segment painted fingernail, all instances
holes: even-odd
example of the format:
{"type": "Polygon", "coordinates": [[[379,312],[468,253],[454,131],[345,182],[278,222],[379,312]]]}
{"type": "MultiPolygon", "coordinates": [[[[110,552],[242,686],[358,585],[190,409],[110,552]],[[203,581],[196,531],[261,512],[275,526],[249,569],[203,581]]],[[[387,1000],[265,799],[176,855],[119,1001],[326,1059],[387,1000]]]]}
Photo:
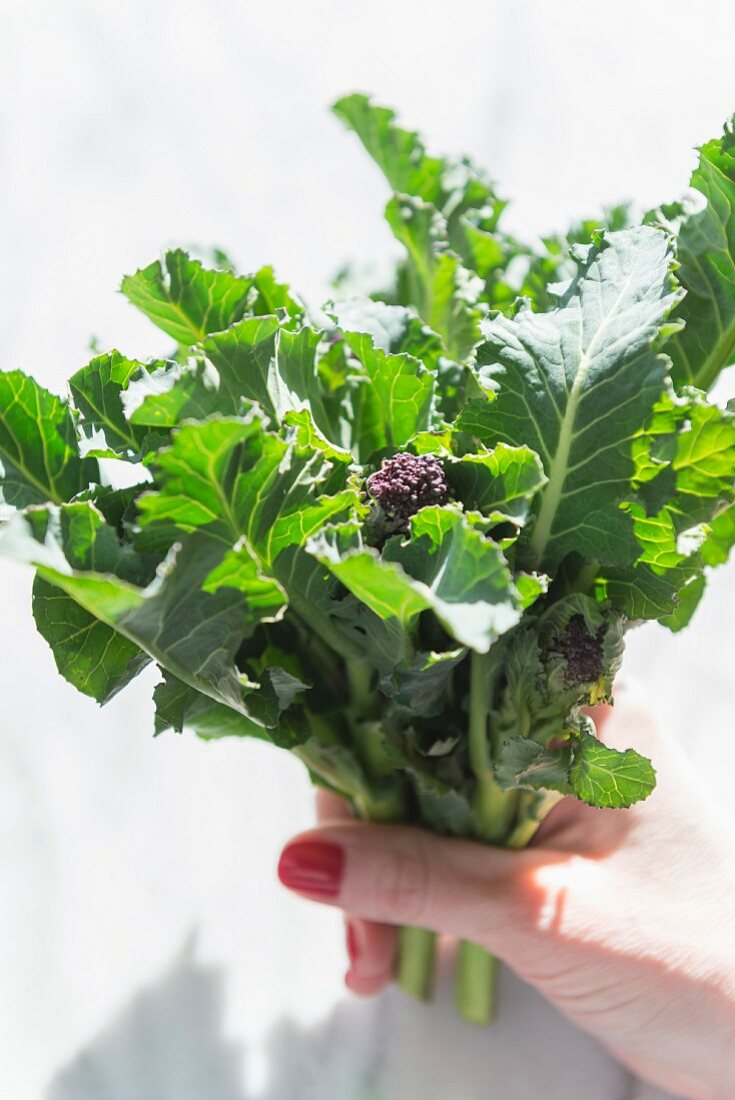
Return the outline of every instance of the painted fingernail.
{"type": "Polygon", "coordinates": [[[357,960],[360,952],[356,929],[352,921],[348,921],[346,925],[346,945],[350,966],[353,967],[357,960]]]}
{"type": "Polygon", "coordinates": [[[287,845],[280,857],[278,868],[278,875],[281,882],[287,888],[311,895],[316,898],[335,898],[339,892],[344,868],[344,850],[339,846],[328,842],[303,840],[287,845]]]}

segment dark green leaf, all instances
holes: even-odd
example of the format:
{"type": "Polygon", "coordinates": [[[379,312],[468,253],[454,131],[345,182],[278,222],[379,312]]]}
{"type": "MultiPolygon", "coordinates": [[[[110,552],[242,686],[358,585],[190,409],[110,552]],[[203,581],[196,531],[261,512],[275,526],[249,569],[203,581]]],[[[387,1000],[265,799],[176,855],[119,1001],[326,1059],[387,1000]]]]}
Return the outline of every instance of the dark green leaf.
{"type": "Polygon", "coordinates": [[[397,664],[390,674],[381,678],[381,691],[394,700],[397,705],[409,711],[412,716],[432,716],[439,713],[446,703],[449,684],[457,666],[465,657],[467,650],[461,648],[442,652],[418,652],[410,661],[397,664]]]}
{"type": "Polygon", "coordinates": [[[505,741],[500,748],[495,769],[495,775],[499,785],[505,790],[519,787],[537,790],[545,789],[556,790],[566,794],[572,793],[569,777],[571,758],[570,748],[568,744],[556,749],[545,748],[534,740],[518,736],[505,741]]]}
{"type": "Polygon", "coordinates": [[[132,680],[150,661],[137,645],[96,618],[60,589],[37,576],[33,588],[33,615],[39,632],[51,647],[58,670],[65,679],[80,691],[102,704],[107,702],[132,680]]]}
{"type": "Polygon", "coordinates": [[[633,475],[632,441],[644,427],[663,388],[667,363],[655,350],[667,331],[664,320],[678,300],[671,271],[672,259],[667,239],[661,231],[643,227],[604,236],[580,261],[579,272],[550,314],[535,314],[525,306],[513,317],[497,317],[486,324],[479,379],[488,392],[488,401],[473,400],[460,417],[459,427],[493,447],[499,440],[515,446],[528,445],[540,455],[549,481],[539,495],[538,513],[530,541],[535,560],[546,570],[553,569],[570,550],[611,565],[631,565],[637,556],[632,519],[616,506],[630,497],[633,475]]]}

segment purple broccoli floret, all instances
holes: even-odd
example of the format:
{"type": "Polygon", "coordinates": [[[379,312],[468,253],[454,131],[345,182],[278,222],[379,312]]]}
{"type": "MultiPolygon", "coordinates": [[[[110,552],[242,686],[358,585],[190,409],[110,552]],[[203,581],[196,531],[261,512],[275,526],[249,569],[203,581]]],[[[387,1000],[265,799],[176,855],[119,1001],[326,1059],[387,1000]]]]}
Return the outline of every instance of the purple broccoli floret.
{"type": "Polygon", "coordinates": [[[444,469],[440,460],[430,455],[417,456],[407,453],[399,453],[384,461],[382,467],[367,479],[367,490],[376,501],[393,530],[408,530],[408,519],[421,508],[428,505],[444,505],[448,499],[448,486],[444,469]]]}

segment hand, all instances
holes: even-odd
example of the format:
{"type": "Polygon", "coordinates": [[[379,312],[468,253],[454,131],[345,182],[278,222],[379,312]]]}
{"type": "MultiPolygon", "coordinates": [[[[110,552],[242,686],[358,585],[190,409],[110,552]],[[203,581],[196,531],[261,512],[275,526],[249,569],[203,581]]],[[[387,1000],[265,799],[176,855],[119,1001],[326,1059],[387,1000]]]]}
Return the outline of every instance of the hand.
{"type": "Polygon", "coordinates": [[[290,841],[282,856],[278,871],[284,884],[306,896],[344,909],[348,913],[349,987],[362,995],[376,992],[391,978],[397,924],[419,925],[478,943],[497,955],[583,1029],[594,1035],[629,1069],[655,1085],[692,1100],[726,1100],[735,1096],[735,835],[713,806],[711,796],[677,747],[664,738],[634,688],[620,688],[614,708],[597,707],[593,714],[605,742],[618,748],[633,746],[651,757],[658,771],[658,788],[647,801],[627,811],[593,809],[567,798],[550,813],[529,850],[508,852],[472,842],[438,837],[418,828],[356,823],[338,798],[320,794],[320,826],[290,841]]]}

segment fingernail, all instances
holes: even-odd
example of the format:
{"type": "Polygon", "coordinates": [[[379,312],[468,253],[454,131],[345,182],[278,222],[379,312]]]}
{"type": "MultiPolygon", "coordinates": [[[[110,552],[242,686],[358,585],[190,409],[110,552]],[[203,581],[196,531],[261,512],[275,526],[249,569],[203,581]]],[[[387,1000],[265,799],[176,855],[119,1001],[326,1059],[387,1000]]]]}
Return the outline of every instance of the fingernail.
{"type": "Polygon", "coordinates": [[[344,865],[344,852],[340,846],[325,841],[310,841],[304,840],[287,845],[280,857],[278,868],[278,875],[282,884],[288,888],[305,893],[317,898],[334,898],[338,894],[342,878],[344,865]]]}
{"type": "Polygon", "coordinates": [[[359,947],[356,929],[352,922],[348,921],[346,925],[346,944],[350,967],[354,966],[359,955],[359,947]]]}

